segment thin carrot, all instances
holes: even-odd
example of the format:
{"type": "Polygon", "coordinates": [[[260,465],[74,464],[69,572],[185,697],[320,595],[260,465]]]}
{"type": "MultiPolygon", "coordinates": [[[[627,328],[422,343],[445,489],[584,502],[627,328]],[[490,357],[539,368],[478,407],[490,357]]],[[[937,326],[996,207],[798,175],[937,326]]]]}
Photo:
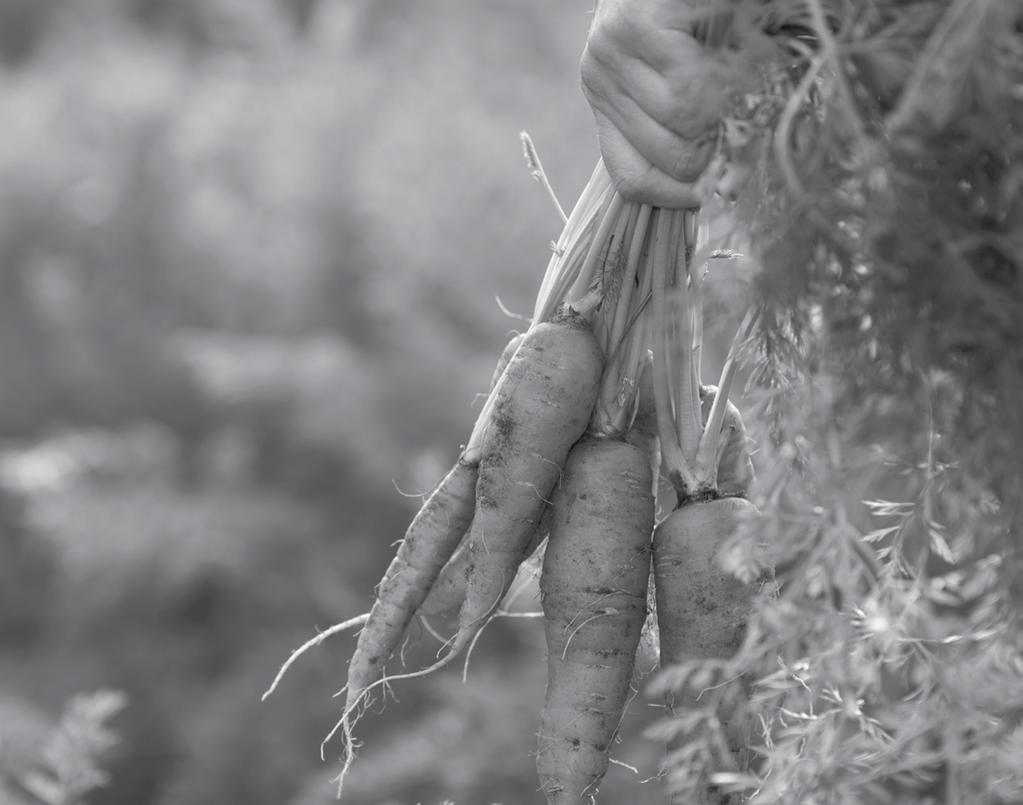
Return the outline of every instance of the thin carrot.
{"type": "Polygon", "coordinates": [[[472,519],[479,466],[460,458],[427,499],[408,528],[395,556],[378,586],[376,597],[367,622],[361,632],[348,669],[346,711],[350,711],[372,684],[383,675],[384,666],[400,642],[416,610],[422,603],[446,561],[454,551],[472,519]]]}
{"type": "MultiPolygon", "coordinates": [[[[419,607],[418,614],[429,616],[443,614],[461,605],[465,594],[465,578],[468,568],[468,557],[467,542],[463,535],[462,541],[446,563],[433,583],[427,596],[419,607]]],[[[495,366],[490,383],[490,392],[495,388],[526,334],[516,333],[505,346],[495,366]]]]}

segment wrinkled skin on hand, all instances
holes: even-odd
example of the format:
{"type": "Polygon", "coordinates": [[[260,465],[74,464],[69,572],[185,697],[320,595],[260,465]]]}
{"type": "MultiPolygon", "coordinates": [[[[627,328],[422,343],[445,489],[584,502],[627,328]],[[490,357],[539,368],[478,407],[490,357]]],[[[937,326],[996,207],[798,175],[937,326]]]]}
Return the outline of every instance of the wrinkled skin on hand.
{"type": "Polygon", "coordinates": [[[599,0],[580,65],[583,90],[596,118],[599,144],[606,166],[619,192],[627,199],[673,208],[700,206],[696,183],[714,155],[716,130],[729,96],[728,79],[725,69],[692,35],[695,3],[690,0],[599,0]]]}

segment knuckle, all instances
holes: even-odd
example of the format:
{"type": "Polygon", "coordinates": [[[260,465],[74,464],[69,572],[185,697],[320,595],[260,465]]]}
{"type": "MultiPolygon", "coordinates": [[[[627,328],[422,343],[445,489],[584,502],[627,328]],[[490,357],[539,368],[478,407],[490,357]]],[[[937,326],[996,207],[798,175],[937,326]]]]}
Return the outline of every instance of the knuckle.
{"type": "Polygon", "coordinates": [[[600,29],[591,31],[587,39],[580,61],[580,70],[584,85],[593,88],[607,82],[608,65],[613,64],[614,58],[614,47],[608,40],[607,34],[600,29]]]}
{"type": "Polygon", "coordinates": [[[580,75],[580,82],[583,90],[588,97],[596,91],[596,87],[599,81],[598,76],[600,68],[594,57],[589,44],[587,44],[581,56],[579,69],[580,75]]]}
{"type": "Polygon", "coordinates": [[[677,145],[670,173],[671,177],[677,181],[685,183],[689,183],[697,181],[712,159],[715,148],[714,140],[709,138],[698,140],[683,140],[677,145]]]}

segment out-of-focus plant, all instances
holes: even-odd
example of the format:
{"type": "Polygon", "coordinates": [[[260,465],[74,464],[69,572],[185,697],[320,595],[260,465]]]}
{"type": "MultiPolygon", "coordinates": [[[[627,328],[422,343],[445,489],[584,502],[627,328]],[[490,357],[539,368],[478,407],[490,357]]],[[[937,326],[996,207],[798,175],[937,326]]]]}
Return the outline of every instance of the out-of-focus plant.
{"type": "Polygon", "coordinates": [[[724,548],[722,562],[746,580],[775,565],[781,590],[762,599],[740,652],[728,662],[677,669],[661,678],[663,688],[702,690],[701,705],[685,717],[714,733],[719,706],[742,711],[753,756],[741,765],[693,743],[669,760],[672,780],[681,797],[698,789],[708,769],[719,789],[754,803],[1013,803],[1023,798],[1017,757],[1023,702],[1023,623],[1020,618],[1022,421],[1020,256],[1023,252],[1023,186],[1019,178],[1023,44],[1019,6],[973,0],[852,3],[813,0],[807,3],[757,2],[729,4],[735,25],[723,57],[761,54],[762,88],[740,97],[722,134],[749,180],[736,211],[762,264],[757,286],[765,310],[748,358],[753,371],[748,417],[758,442],[759,496],[765,522],[724,548]]]}
{"type": "MultiPolygon", "coordinates": [[[[68,702],[60,719],[41,746],[38,757],[28,760],[22,768],[4,769],[0,763],[0,794],[10,798],[10,805],[84,805],[88,793],[109,783],[109,777],[103,766],[104,755],[119,741],[117,732],[108,724],[127,704],[126,698],[119,691],[99,690],[92,693],[75,696],[68,702]]],[[[3,760],[3,746],[0,742],[0,760],[3,760]]]]}

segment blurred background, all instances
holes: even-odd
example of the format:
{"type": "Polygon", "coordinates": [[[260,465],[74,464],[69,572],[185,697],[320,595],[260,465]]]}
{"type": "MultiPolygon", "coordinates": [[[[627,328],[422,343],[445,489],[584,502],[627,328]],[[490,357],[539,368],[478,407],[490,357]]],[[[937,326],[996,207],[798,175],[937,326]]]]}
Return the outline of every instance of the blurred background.
{"type": "MultiPolygon", "coordinates": [[[[523,162],[517,133],[529,130],[564,204],[571,205],[592,170],[598,151],[576,72],[593,0],[92,0],[0,0],[0,47],[3,118],[0,157],[0,804],[307,805],[332,802],[339,746],[319,744],[334,724],[353,635],[337,636],[301,659],[266,704],[259,697],[291,650],[321,629],[369,609],[374,588],[419,501],[457,456],[502,345],[522,322],[505,313],[527,313],[561,222],[523,162]]],[[[359,724],[364,745],[345,790],[350,805],[480,805],[540,802],[531,758],[545,675],[541,623],[507,619],[487,629],[463,684],[459,668],[394,686],[395,700],[359,724]]],[[[661,750],[639,734],[658,709],[641,695],[634,703],[603,790],[607,801],[661,802],[660,783],[636,784],[656,773],[661,750]]],[[[408,647],[411,667],[434,656],[438,643],[423,632],[408,647]]]]}

